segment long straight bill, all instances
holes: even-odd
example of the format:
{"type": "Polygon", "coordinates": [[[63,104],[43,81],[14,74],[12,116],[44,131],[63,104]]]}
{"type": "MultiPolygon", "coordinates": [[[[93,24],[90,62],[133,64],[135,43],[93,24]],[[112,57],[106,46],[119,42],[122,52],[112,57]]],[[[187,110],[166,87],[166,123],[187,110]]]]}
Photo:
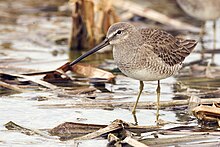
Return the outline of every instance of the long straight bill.
{"type": "Polygon", "coordinates": [[[98,45],[84,54],[79,57],[73,61],[69,64],[71,66],[77,63],[88,56],[94,53],[108,45],[109,45],[109,41],[107,38],[104,40],[98,45]]]}

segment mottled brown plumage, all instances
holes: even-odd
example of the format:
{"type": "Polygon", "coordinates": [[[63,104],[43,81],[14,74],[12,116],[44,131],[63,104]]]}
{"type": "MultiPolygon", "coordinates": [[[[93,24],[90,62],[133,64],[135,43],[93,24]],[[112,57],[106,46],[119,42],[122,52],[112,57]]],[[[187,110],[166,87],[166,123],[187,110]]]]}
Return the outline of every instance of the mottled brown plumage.
{"type": "Polygon", "coordinates": [[[174,66],[175,64],[182,63],[186,56],[188,56],[196,46],[196,41],[194,40],[185,40],[178,38],[176,38],[164,31],[156,29],[143,29],[139,30],[145,43],[151,45],[154,53],[158,55],[158,57],[162,58],[165,63],[171,65],[169,66],[174,66]]]}
{"type": "Polygon", "coordinates": [[[113,55],[115,62],[118,66],[121,71],[126,75],[135,79],[143,81],[151,81],[163,79],[168,77],[176,73],[181,67],[185,57],[189,55],[197,43],[195,40],[186,40],[173,37],[172,35],[164,31],[156,29],[150,29],[144,28],[140,29],[128,23],[116,23],[110,27],[106,37],[109,39],[109,44],[113,46],[113,55]],[[120,34],[117,32],[120,31],[120,34]]]}

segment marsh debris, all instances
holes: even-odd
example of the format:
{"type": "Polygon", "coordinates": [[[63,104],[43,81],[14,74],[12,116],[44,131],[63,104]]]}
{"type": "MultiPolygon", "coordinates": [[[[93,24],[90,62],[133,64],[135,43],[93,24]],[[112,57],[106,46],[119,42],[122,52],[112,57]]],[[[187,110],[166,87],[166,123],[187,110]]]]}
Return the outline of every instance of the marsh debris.
{"type": "Polygon", "coordinates": [[[214,102],[212,106],[205,105],[201,105],[197,107],[194,108],[193,111],[192,111],[195,117],[204,124],[218,124],[216,125],[220,126],[220,109],[219,104],[214,104],[214,102]]]}
{"type": "MultiPolygon", "coordinates": [[[[45,138],[54,139],[58,138],[54,136],[59,136],[61,141],[68,141],[69,143],[73,143],[78,140],[78,141],[94,139],[101,138],[108,138],[109,142],[107,146],[114,146],[118,145],[123,146],[129,145],[134,146],[138,146],[136,147],[142,146],[144,147],[153,145],[158,146],[164,145],[163,146],[178,145],[182,144],[183,145],[188,144],[193,145],[195,141],[210,140],[217,139],[219,132],[205,132],[201,130],[193,131],[188,131],[193,129],[191,128],[187,130],[187,127],[176,127],[168,129],[162,129],[157,126],[138,126],[125,122],[122,120],[116,120],[111,123],[112,124],[106,125],[88,124],[68,122],[62,124],[52,129],[46,129],[52,136],[48,136],[44,128],[44,132],[39,130],[27,128],[28,127],[23,127],[12,122],[8,122],[5,127],[10,130],[14,130],[18,131],[27,135],[38,135],[45,138]],[[173,137],[174,133],[176,135],[181,135],[178,137],[173,137]]],[[[199,144],[201,143],[196,143],[199,144]]]]}
{"type": "Polygon", "coordinates": [[[69,41],[69,48],[72,50],[77,50],[88,49],[97,44],[104,38],[108,28],[112,24],[120,20],[116,13],[114,8],[112,6],[113,1],[111,0],[101,0],[94,2],[96,1],[84,0],[70,0],[69,2],[70,8],[72,11],[72,28],[71,35],[69,41]]]}
{"type": "MultiPolygon", "coordinates": [[[[175,77],[162,81],[161,119],[159,127],[154,125],[155,107],[155,82],[147,82],[139,104],[137,113],[138,125],[131,124],[133,117],[130,111],[134,104],[138,85],[135,81],[122,75],[113,62],[111,53],[107,52],[97,54],[84,61],[84,63],[69,67],[69,61],[82,54],[84,50],[77,51],[77,49],[89,49],[103,39],[110,24],[119,20],[128,21],[138,26],[142,26],[165,29],[175,36],[182,36],[199,40],[198,30],[201,22],[184,15],[175,3],[175,0],[135,1],[120,0],[114,1],[101,0],[97,3],[92,0],[71,0],[69,4],[66,0],[55,1],[47,0],[32,1],[28,0],[10,1],[0,1],[1,12],[0,17],[0,64],[0,85],[1,103],[0,110],[2,122],[8,130],[2,129],[0,133],[1,138],[0,143],[5,146],[17,144],[21,146],[25,144],[30,145],[67,146],[76,144],[74,138],[83,139],[77,141],[80,146],[88,146],[84,139],[88,139],[89,145],[97,145],[101,141],[100,145],[105,146],[109,138],[108,146],[203,146],[207,145],[214,146],[219,146],[219,127],[220,75],[219,61],[215,60],[217,64],[212,64],[209,60],[210,54],[215,53],[218,60],[220,49],[212,50],[212,41],[210,33],[205,34],[204,46],[210,50],[201,50],[202,46],[198,47],[187,60],[187,64],[175,77]],[[201,51],[205,54],[205,58],[200,58],[201,51]],[[29,135],[25,139],[24,134],[29,135]],[[196,116],[191,115],[192,111],[196,116]],[[120,120],[112,121],[119,118],[120,120]],[[153,126],[145,126],[149,124],[153,126]],[[12,123],[19,122],[19,124],[12,123]]],[[[209,21],[206,26],[211,27],[209,21]]]]}
{"type": "Polygon", "coordinates": [[[18,131],[27,135],[37,135],[50,139],[56,139],[56,137],[49,136],[48,134],[42,131],[35,129],[29,128],[22,126],[19,125],[11,121],[7,123],[4,125],[8,130],[13,130],[18,131]]]}

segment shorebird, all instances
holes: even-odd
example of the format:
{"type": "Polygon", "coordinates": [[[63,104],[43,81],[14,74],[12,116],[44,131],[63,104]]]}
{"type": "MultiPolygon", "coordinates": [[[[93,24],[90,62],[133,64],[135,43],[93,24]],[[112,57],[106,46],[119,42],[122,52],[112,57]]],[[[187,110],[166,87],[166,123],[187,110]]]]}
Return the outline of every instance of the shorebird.
{"type": "Polygon", "coordinates": [[[181,69],[183,60],[189,55],[196,45],[198,43],[194,40],[185,40],[173,37],[172,35],[164,31],[156,29],[138,28],[129,23],[125,22],[121,22],[111,25],[109,28],[105,39],[98,45],[69,64],[71,66],[77,63],[86,57],[103,48],[104,47],[109,45],[113,47],[113,57],[116,64],[121,71],[123,73],[127,76],[140,81],[139,91],[136,102],[131,112],[135,115],[136,108],[141,94],[144,87],[143,81],[158,81],[157,90],[156,88],[157,96],[157,112],[159,112],[160,88],[160,80],[169,77],[173,75],[181,69]]]}
{"type": "MultiPolygon", "coordinates": [[[[206,21],[211,20],[213,21],[213,41],[214,39],[213,48],[215,51],[216,47],[216,21],[219,17],[220,19],[220,0],[177,0],[177,1],[180,6],[188,15],[204,22],[202,26],[201,33],[202,35],[204,31],[205,23],[206,21]]],[[[214,51],[212,54],[212,62],[214,62],[214,51]]],[[[204,56],[203,53],[202,56],[204,56]]]]}

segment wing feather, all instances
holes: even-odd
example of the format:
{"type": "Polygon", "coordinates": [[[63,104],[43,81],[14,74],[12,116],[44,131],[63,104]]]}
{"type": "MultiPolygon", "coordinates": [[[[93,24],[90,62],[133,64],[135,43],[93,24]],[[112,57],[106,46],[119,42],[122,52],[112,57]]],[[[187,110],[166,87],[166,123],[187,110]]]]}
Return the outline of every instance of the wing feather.
{"type": "Polygon", "coordinates": [[[140,32],[145,43],[146,44],[152,46],[151,48],[153,52],[165,62],[165,63],[171,65],[169,66],[174,66],[175,64],[179,64],[183,62],[185,58],[186,57],[190,54],[197,44],[198,43],[194,40],[185,40],[178,38],[173,37],[172,35],[164,31],[156,29],[140,29],[140,32]]]}

